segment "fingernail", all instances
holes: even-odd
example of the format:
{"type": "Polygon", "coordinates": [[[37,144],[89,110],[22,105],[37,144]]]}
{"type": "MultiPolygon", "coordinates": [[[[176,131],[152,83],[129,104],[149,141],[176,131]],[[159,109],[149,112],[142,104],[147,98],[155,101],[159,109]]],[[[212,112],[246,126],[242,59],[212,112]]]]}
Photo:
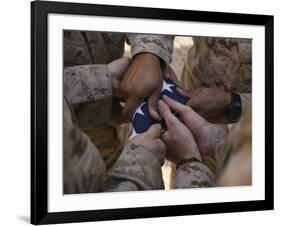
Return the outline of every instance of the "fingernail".
{"type": "Polygon", "coordinates": [[[163,99],[166,100],[170,99],[169,98],[167,95],[163,95],[163,99]]]}

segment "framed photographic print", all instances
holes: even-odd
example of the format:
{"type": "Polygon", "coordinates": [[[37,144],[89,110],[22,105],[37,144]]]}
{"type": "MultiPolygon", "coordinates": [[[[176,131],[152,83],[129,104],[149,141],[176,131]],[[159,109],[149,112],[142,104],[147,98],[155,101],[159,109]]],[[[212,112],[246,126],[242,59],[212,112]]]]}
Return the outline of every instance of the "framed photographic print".
{"type": "Polygon", "coordinates": [[[31,224],[43,224],[171,216],[248,211],[272,210],[274,193],[273,186],[273,16],[166,9],[87,4],[36,1],[31,3],[31,224]]]}

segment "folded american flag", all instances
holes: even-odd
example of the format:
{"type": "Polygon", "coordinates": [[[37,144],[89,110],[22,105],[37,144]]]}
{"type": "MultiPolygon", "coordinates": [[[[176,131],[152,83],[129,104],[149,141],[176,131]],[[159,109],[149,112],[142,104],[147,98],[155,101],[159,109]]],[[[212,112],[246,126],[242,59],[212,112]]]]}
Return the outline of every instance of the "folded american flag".
{"type": "MultiPolygon", "coordinates": [[[[138,107],[134,114],[132,118],[132,133],[129,139],[133,138],[135,136],[148,130],[150,126],[157,123],[161,123],[163,129],[164,127],[165,129],[165,124],[164,120],[158,121],[154,120],[150,115],[148,111],[148,105],[147,101],[145,101],[138,107]]],[[[187,98],[182,96],[176,92],[176,90],[177,86],[174,84],[172,80],[164,80],[163,83],[160,97],[161,99],[163,95],[165,95],[176,101],[177,101],[183,104],[187,104],[188,100],[187,98]]]]}

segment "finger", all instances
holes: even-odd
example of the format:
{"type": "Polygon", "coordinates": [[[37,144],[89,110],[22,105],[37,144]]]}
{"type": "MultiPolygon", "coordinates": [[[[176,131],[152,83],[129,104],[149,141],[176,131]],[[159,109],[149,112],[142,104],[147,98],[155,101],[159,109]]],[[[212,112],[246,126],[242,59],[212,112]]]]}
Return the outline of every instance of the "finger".
{"type": "Polygon", "coordinates": [[[177,93],[184,97],[186,97],[190,99],[194,96],[193,92],[191,91],[184,90],[181,88],[177,87],[176,89],[177,93]]]}
{"type": "Polygon", "coordinates": [[[190,99],[199,94],[202,90],[201,88],[193,90],[185,90],[181,88],[177,87],[176,91],[182,96],[186,97],[190,99]]]}
{"type": "Polygon", "coordinates": [[[168,66],[164,69],[163,73],[164,77],[163,75],[164,79],[169,79],[173,81],[176,85],[179,85],[178,79],[174,70],[169,66],[168,66]]]}
{"type": "Polygon", "coordinates": [[[160,138],[161,130],[161,125],[158,123],[153,125],[143,134],[147,137],[151,139],[153,139],[160,138]]]}
{"type": "Polygon", "coordinates": [[[131,119],[132,115],[133,115],[137,108],[143,101],[142,99],[134,96],[130,96],[126,102],[123,112],[123,116],[128,117],[131,119]]]}
{"type": "MultiPolygon", "coordinates": [[[[193,98],[187,102],[188,107],[189,106],[197,112],[199,112],[201,110],[200,107],[200,99],[199,101],[197,97],[195,97],[193,98]]],[[[202,107],[202,104],[201,105],[202,107]]]]}
{"type": "Polygon", "coordinates": [[[149,113],[153,119],[157,120],[158,122],[161,119],[160,116],[157,111],[159,97],[160,95],[161,89],[157,89],[148,99],[148,109],[149,113]]]}
{"type": "Polygon", "coordinates": [[[110,118],[109,124],[113,126],[117,126],[121,124],[126,123],[130,121],[128,117],[127,117],[122,114],[123,108],[123,107],[120,103],[116,98],[113,98],[112,102],[111,115],[111,120],[110,118]]]}
{"type": "Polygon", "coordinates": [[[160,150],[165,153],[167,149],[167,148],[165,144],[161,139],[157,139],[156,141],[157,143],[158,148],[159,146],[159,150],[160,150]]]}
{"type": "Polygon", "coordinates": [[[117,80],[121,81],[131,62],[131,60],[130,59],[126,57],[122,57],[122,58],[115,60],[108,64],[108,67],[109,73],[111,76],[116,78],[117,80]]]}
{"type": "Polygon", "coordinates": [[[168,137],[170,136],[170,132],[167,130],[163,133],[162,133],[160,137],[161,137],[161,138],[164,142],[167,141],[168,137]]]}
{"type": "Polygon", "coordinates": [[[163,99],[168,106],[174,111],[177,113],[181,114],[179,115],[184,115],[185,113],[186,105],[184,105],[172,99],[165,95],[163,95],[163,99]]]}
{"type": "Polygon", "coordinates": [[[121,90],[121,82],[118,80],[114,78],[112,78],[112,88],[113,86],[112,92],[113,92],[112,94],[113,96],[118,98],[122,98],[126,97],[126,93],[121,90]]]}
{"type": "Polygon", "coordinates": [[[172,114],[170,109],[166,103],[165,105],[165,102],[161,100],[159,100],[158,103],[158,107],[160,114],[164,119],[166,123],[166,125],[168,129],[172,126],[176,124],[178,122],[179,122],[176,117],[172,114]]]}
{"type": "Polygon", "coordinates": [[[205,123],[205,119],[191,108],[190,106],[181,104],[177,102],[165,95],[164,94],[163,98],[165,102],[171,109],[178,113],[179,113],[182,118],[184,124],[190,128],[196,129],[204,123],[205,123]]]}

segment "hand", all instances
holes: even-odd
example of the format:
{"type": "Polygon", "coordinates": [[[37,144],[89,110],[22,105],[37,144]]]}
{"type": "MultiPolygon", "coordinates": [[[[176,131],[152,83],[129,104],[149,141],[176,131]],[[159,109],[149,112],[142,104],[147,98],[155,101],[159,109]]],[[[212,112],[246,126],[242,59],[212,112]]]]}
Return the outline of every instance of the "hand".
{"type": "Polygon", "coordinates": [[[113,61],[107,65],[109,74],[111,75],[112,81],[113,95],[111,113],[111,117],[108,125],[117,126],[130,120],[122,115],[123,109],[123,108],[120,103],[121,99],[117,99],[122,97],[122,94],[120,90],[120,83],[124,76],[131,62],[129,58],[125,57],[121,58],[113,61]]]}
{"type": "Polygon", "coordinates": [[[218,143],[220,143],[225,138],[228,132],[228,128],[226,125],[218,124],[212,124],[208,122],[201,116],[197,113],[190,107],[177,102],[168,97],[164,95],[163,98],[166,104],[175,112],[179,114],[179,118],[184,124],[184,125],[188,127],[194,136],[197,144],[202,155],[211,155],[218,143]]]}
{"type": "Polygon", "coordinates": [[[108,125],[110,125],[114,127],[117,127],[122,124],[126,123],[130,121],[128,117],[124,117],[122,113],[124,109],[124,108],[121,104],[122,100],[114,97],[112,99],[111,110],[110,121],[109,119],[108,125]]]}
{"type": "Polygon", "coordinates": [[[171,112],[169,107],[160,99],[158,103],[160,115],[162,116],[165,121],[167,128],[167,130],[163,133],[161,137],[167,147],[167,159],[177,164],[181,162],[181,161],[185,159],[189,159],[194,157],[201,161],[201,157],[197,146],[193,136],[189,129],[174,116],[171,112]]]}
{"type": "Polygon", "coordinates": [[[231,102],[231,94],[220,89],[214,87],[210,88],[203,87],[197,89],[193,91],[184,91],[180,89],[178,89],[178,93],[190,99],[188,103],[189,106],[193,108],[193,109],[207,120],[210,122],[215,123],[227,123],[227,120],[225,116],[225,112],[227,107],[231,102]]]}
{"type": "Polygon", "coordinates": [[[135,56],[121,83],[121,89],[127,98],[126,105],[123,114],[131,117],[138,106],[143,102],[145,98],[148,98],[148,107],[150,115],[156,120],[160,120],[160,117],[157,111],[157,102],[159,98],[162,86],[163,80],[162,70],[160,64],[160,59],[156,55],[149,53],[143,53],[135,56]]]}
{"type": "Polygon", "coordinates": [[[127,145],[131,145],[132,148],[136,148],[137,146],[141,146],[148,150],[158,159],[161,166],[164,164],[165,157],[166,155],[166,148],[165,144],[161,141],[160,137],[161,131],[161,125],[159,124],[153,124],[149,129],[149,130],[132,138],[127,145]]]}
{"type": "Polygon", "coordinates": [[[122,98],[122,94],[120,90],[120,83],[122,80],[131,63],[131,61],[130,59],[126,57],[123,57],[119,59],[113,61],[107,65],[108,67],[109,74],[111,75],[112,80],[113,92],[113,96],[117,97],[122,98]]]}
{"type": "Polygon", "coordinates": [[[171,66],[166,66],[163,71],[163,75],[164,79],[169,79],[173,81],[178,87],[179,83],[179,82],[175,72],[172,68],[171,66]]]}

